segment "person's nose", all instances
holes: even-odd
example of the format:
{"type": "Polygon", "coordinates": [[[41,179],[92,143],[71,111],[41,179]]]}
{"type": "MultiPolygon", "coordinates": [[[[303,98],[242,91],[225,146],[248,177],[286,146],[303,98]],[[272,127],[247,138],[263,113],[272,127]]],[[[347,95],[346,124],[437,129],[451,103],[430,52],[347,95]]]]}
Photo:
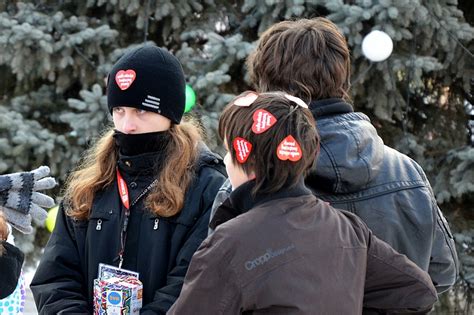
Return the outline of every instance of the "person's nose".
{"type": "Polygon", "coordinates": [[[137,125],[133,116],[128,114],[126,114],[123,121],[123,127],[122,125],[123,131],[123,132],[127,134],[131,134],[137,131],[137,125]]]}

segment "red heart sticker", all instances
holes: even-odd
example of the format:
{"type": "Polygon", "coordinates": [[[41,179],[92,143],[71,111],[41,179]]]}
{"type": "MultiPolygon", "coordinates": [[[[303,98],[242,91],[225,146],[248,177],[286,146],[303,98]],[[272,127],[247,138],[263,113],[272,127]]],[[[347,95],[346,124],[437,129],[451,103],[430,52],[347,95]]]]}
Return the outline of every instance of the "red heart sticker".
{"type": "Polygon", "coordinates": [[[237,154],[236,157],[239,163],[245,163],[249,156],[252,149],[252,144],[248,141],[245,139],[240,137],[236,137],[233,141],[233,146],[237,154]]]}
{"type": "Polygon", "coordinates": [[[128,89],[134,81],[136,77],[136,74],[134,70],[130,69],[126,70],[121,70],[117,72],[115,76],[115,80],[117,84],[122,91],[128,89]]]}
{"type": "Polygon", "coordinates": [[[289,160],[295,162],[301,159],[302,155],[302,152],[299,143],[295,140],[293,136],[289,135],[278,145],[277,150],[277,155],[279,159],[285,161],[285,160],[289,160]]]}
{"type": "Polygon", "coordinates": [[[252,126],[252,130],[255,134],[259,134],[264,132],[271,128],[277,121],[277,119],[269,112],[263,109],[259,109],[253,113],[253,120],[254,122],[252,126]]]}

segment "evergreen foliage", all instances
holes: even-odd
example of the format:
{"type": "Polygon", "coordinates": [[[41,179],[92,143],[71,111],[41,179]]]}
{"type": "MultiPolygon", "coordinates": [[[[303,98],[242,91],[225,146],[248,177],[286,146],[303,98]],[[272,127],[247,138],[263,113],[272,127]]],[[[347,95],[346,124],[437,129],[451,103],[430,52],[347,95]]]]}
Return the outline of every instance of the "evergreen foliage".
{"type": "Polygon", "coordinates": [[[0,1],[0,173],[32,169],[42,164],[50,166],[53,174],[62,183],[87,146],[110,119],[106,105],[105,80],[112,65],[126,50],[148,41],[166,47],[181,60],[189,83],[196,92],[199,105],[193,111],[207,129],[210,146],[220,151],[215,132],[220,109],[236,94],[250,88],[244,61],[254,47],[259,34],[278,20],[326,16],[339,25],[348,39],[352,56],[352,96],[356,109],[369,114],[386,143],[406,153],[421,163],[427,172],[443,209],[459,208],[465,217],[474,214],[474,149],[466,140],[466,123],[468,118],[463,109],[463,101],[470,87],[469,80],[474,77],[474,43],[473,14],[464,16],[463,11],[473,12],[470,1],[444,0],[264,0],[90,0],[84,1],[62,0],[0,1]],[[394,41],[394,50],[390,58],[380,63],[370,63],[362,54],[361,43],[364,36],[373,29],[384,30],[394,41]]]}

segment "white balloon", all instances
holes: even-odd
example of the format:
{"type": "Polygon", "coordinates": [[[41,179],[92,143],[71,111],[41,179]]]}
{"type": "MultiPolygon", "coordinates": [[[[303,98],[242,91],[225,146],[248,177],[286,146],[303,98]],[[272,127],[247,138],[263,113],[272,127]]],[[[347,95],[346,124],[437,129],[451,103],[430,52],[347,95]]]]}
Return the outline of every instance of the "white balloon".
{"type": "Polygon", "coordinates": [[[366,58],[370,60],[375,62],[379,62],[384,60],[388,58],[391,54],[393,50],[393,44],[392,40],[388,34],[382,31],[374,30],[367,34],[364,38],[362,42],[362,51],[366,58]]]}

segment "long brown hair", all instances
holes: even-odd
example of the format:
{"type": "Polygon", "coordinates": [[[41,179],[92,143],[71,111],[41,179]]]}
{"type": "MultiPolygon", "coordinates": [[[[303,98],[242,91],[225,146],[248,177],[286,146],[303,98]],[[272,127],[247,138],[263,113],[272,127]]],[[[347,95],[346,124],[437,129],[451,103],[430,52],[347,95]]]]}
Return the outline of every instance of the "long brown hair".
{"type": "MultiPolygon", "coordinates": [[[[146,198],[145,205],[156,215],[168,217],[179,213],[184,204],[185,193],[193,177],[194,169],[199,153],[197,145],[202,137],[201,128],[192,120],[188,119],[179,125],[172,124],[169,130],[171,137],[171,141],[166,150],[165,158],[166,162],[158,177],[158,183],[146,198]]],[[[82,161],[68,179],[66,183],[66,188],[64,193],[67,210],[67,214],[77,220],[87,220],[89,216],[95,194],[115,182],[116,170],[118,155],[118,149],[113,138],[114,129],[108,129],[86,153],[82,161]]]]}
{"type": "Polygon", "coordinates": [[[302,19],[294,21],[284,21],[273,25],[261,35],[256,49],[246,60],[251,82],[259,92],[267,92],[275,90],[285,91],[308,102],[328,98],[340,98],[349,99],[348,91],[350,87],[350,55],[347,43],[344,36],[335,24],[326,18],[319,17],[312,19],[302,19]]]}
{"type": "MultiPolygon", "coordinates": [[[[248,107],[233,105],[234,100],[224,109],[219,120],[219,135],[225,142],[229,151],[234,165],[240,168],[248,175],[255,173],[255,184],[252,193],[270,194],[278,191],[283,187],[291,187],[295,185],[302,179],[315,163],[319,149],[319,136],[315,125],[315,121],[309,109],[300,107],[285,97],[283,92],[258,93],[258,98],[248,107]],[[299,142],[302,152],[301,160],[294,162],[280,160],[277,156],[277,147],[290,134],[299,142]],[[254,122],[253,114],[260,109],[268,111],[276,118],[277,122],[268,130],[260,134],[252,133],[252,126],[254,122]],[[236,150],[233,146],[233,140],[237,137],[241,137],[253,144],[248,160],[242,164],[238,163],[236,150]]],[[[235,98],[246,96],[248,91],[235,98]]]]}

